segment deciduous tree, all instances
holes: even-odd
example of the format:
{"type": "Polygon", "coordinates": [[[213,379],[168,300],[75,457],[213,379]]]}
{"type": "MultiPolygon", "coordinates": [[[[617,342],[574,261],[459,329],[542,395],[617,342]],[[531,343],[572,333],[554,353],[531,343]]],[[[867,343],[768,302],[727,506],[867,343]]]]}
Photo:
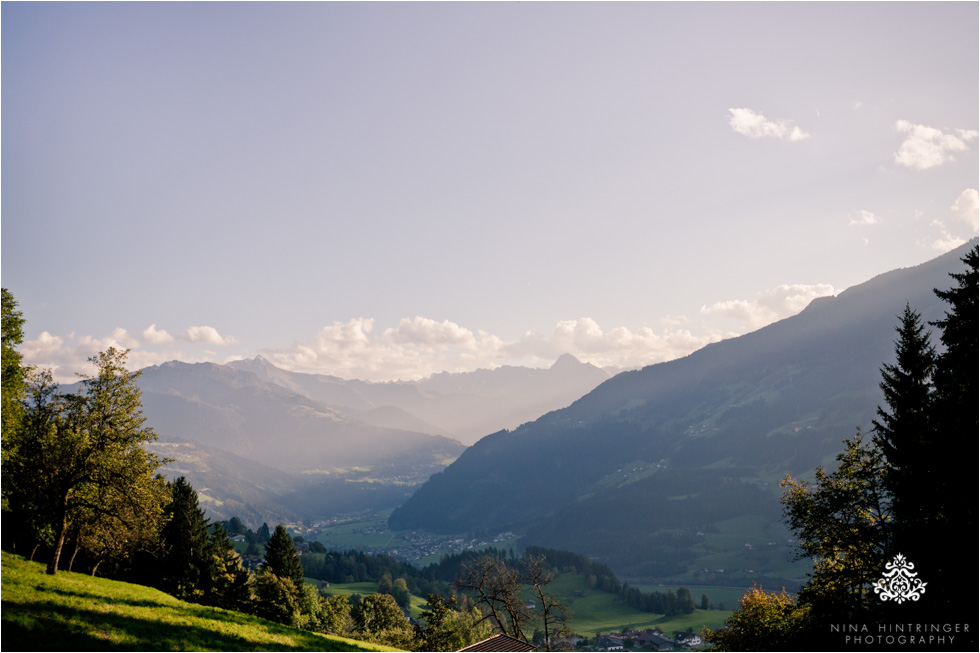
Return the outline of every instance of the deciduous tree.
{"type": "Polygon", "coordinates": [[[146,427],[135,379],[140,373],[129,373],[125,367],[127,352],[112,348],[89,360],[98,368],[96,374],[83,380],[80,394],[60,396],[48,373],[34,374],[23,427],[19,430],[15,476],[25,483],[31,481],[34,497],[18,508],[34,513],[34,523],[46,524],[53,551],[48,567],[48,574],[56,574],[68,531],[82,515],[101,515],[100,524],[127,529],[137,528],[140,520],[160,511],[159,493],[153,490],[153,484],[161,482],[154,475],[162,460],[142,446],[156,439],[154,429],[146,427]]]}
{"type": "Polygon", "coordinates": [[[766,592],[754,586],[739,599],[739,607],[726,619],[724,628],[716,630],[705,630],[703,634],[706,642],[710,644],[711,650],[728,651],[772,651],[811,650],[804,638],[809,628],[809,607],[797,605],[795,598],[784,591],[777,593],[766,592]]]}

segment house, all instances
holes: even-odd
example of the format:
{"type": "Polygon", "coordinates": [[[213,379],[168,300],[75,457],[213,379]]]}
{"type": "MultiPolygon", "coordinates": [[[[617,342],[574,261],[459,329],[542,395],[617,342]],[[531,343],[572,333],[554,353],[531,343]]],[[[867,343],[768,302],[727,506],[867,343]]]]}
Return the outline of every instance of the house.
{"type": "Polygon", "coordinates": [[[625,649],[622,640],[619,638],[614,638],[607,635],[598,638],[596,645],[596,651],[624,651],[625,649]]]}
{"type": "Polygon", "coordinates": [[[700,635],[693,633],[681,633],[676,635],[675,639],[678,643],[691,648],[700,646],[704,643],[700,635]]]}
{"type": "Polygon", "coordinates": [[[471,645],[460,650],[460,652],[502,652],[521,653],[531,651],[537,651],[537,647],[504,634],[499,634],[471,645]]]}

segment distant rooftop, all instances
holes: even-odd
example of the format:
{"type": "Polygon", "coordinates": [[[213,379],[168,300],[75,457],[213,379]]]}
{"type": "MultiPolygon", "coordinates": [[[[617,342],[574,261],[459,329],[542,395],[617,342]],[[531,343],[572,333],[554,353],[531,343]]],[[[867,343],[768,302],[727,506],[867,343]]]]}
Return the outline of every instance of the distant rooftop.
{"type": "Polygon", "coordinates": [[[536,647],[504,634],[499,634],[471,645],[460,650],[460,652],[507,652],[518,653],[532,651],[537,651],[536,647]]]}

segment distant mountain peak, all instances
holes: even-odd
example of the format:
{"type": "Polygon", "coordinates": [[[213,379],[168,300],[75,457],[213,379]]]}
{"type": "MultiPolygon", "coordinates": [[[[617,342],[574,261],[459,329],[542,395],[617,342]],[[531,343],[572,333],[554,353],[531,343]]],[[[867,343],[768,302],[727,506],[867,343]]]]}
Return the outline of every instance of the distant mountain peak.
{"type": "Polygon", "coordinates": [[[573,355],[569,353],[564,353],[553,363],[550,369],[565,369],[582,366],[584,364],[573,355]]]}

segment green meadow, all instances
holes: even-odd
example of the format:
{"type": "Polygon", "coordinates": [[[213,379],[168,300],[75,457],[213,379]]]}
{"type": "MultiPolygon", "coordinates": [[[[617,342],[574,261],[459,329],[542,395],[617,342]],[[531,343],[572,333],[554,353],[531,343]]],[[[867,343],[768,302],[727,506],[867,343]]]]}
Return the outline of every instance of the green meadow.
{"type": "MultiPolygon", "coordinates": [[[[576,574],[561,574],[548,588],[562,599],[572,612],[571,629],[578,634],[592,637],[598,633],[616,632],[626,629],[659,628],[665,632],[684,631],[691,627],[697,633],[702,627],[719,628],[731,613],[727,611],[711,610],[696,610],[693,614],[670,617],[660,614],[642,612],[624,604],[616,602],[618,595],[589,588],[585,578],[576,574]],[[582,592],[585,596],[576,596],[576,591],[582,592]]],[[[664,592],[668,588],[659,588],[664,592]]]]}
{"type": "Polygon", "coordinates": [[[55,576],[45,575],[43,565],[2,552],[2,649],[30,651],[167,651],[391,651],[396,649],[299,630],[240,613],[183,602],[155,589],[76,573],[60,572],[55,576]]]}

